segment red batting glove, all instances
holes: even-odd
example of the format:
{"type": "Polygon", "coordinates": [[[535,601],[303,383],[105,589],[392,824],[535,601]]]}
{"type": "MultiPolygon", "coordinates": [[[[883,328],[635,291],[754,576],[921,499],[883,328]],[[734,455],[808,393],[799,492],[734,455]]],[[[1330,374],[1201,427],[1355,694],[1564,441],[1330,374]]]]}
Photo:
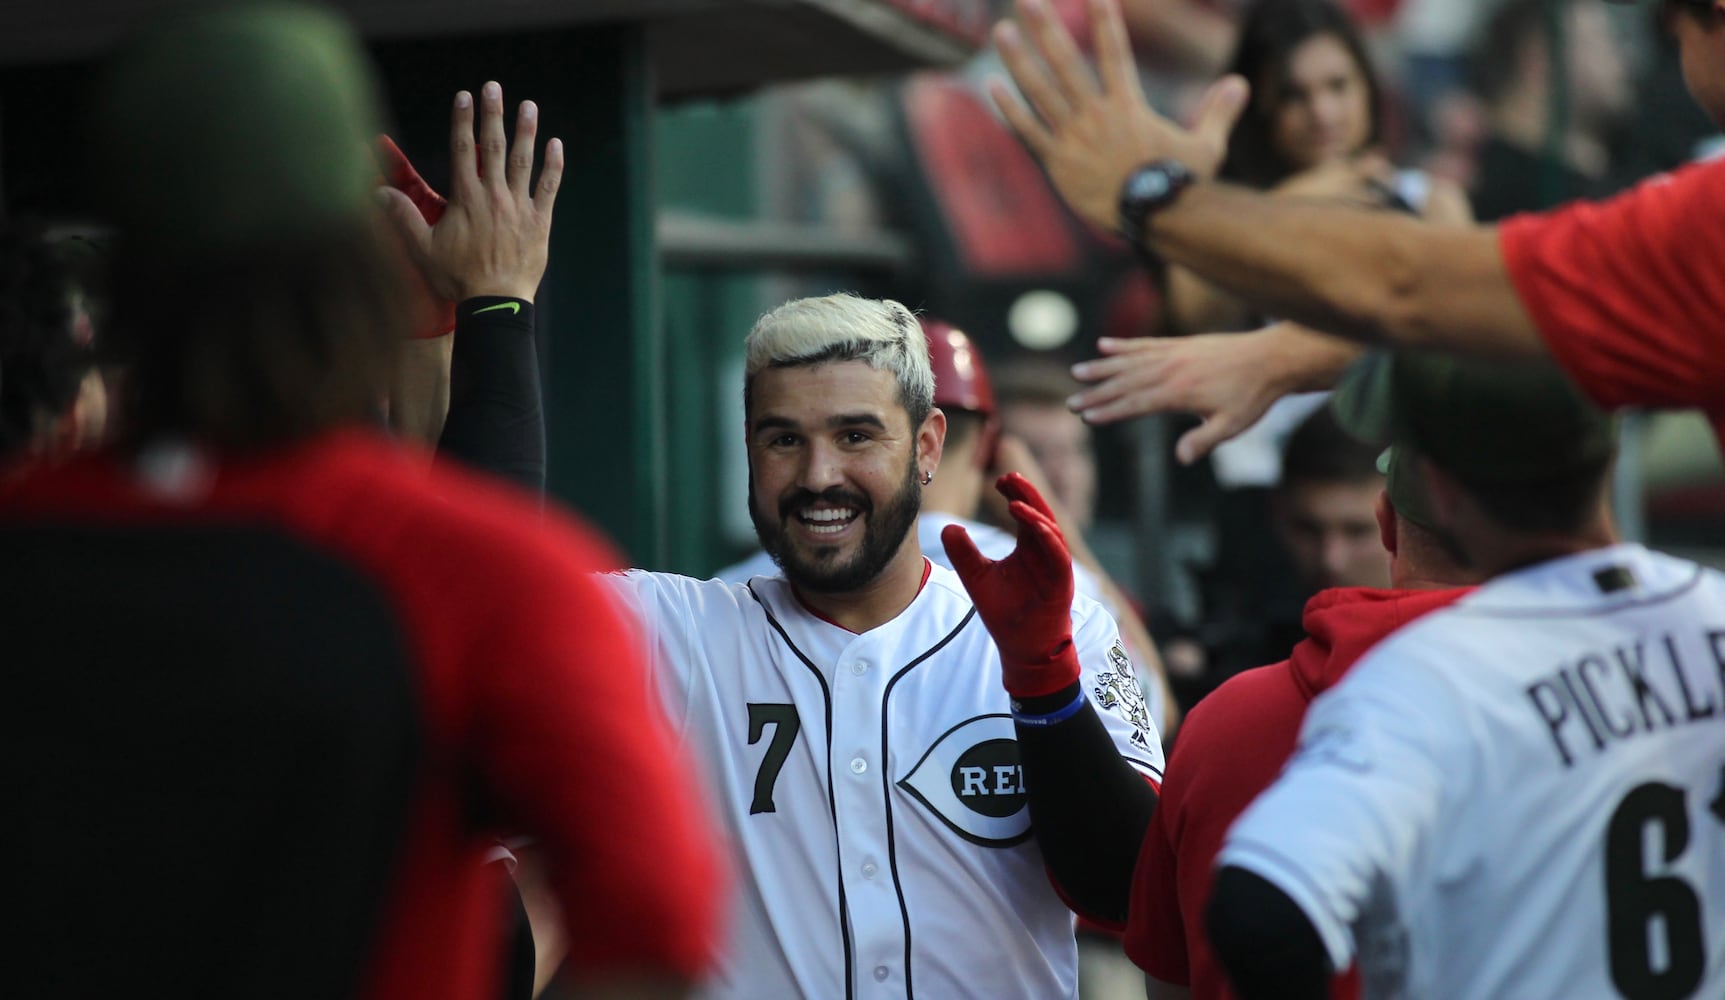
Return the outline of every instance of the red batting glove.
{"type": "MultiPolygon", "coordinates": [[[[389,136],[380,134],[377,139],[377,155],[385,183],[406,195],[419,211],[428,225],[436,225],[445,213],[448,201],[429,186],[389,136]]],[[[430,339],[450,333],[454,330],[456,304],[440,297],[416,270],[416,296],[423,303],[420,309],[423,319],[415,323],[414,339],[430,339]]]]}
{"type": "Polygon", "coordinates": [[[1070,553],[1045,501],[1022,475],[1011,472],[997,480],[996,489],[1010,501],[1009,511],[1019,525],[1017,546],[1004,560],[991,560],[981,554],[962,527],[950,524],[942,533],[942,541],[953,566],[1000,651],[1005,689],[1013,698],[1028,699],[1057,692],[1079,680],[1080,668],[1072,638],[1071,615],[1074,585],[1070,553]]]}

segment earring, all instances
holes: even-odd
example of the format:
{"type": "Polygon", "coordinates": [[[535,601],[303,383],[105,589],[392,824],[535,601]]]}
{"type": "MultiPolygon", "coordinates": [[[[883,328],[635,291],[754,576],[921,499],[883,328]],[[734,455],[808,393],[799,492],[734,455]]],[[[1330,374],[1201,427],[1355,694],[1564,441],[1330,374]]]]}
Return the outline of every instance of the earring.
{"type": "Polygon", "coordinates": [[[925,472],[921,483],[926,486],[932,482],[933,474],[932,472],[925,472]]]}

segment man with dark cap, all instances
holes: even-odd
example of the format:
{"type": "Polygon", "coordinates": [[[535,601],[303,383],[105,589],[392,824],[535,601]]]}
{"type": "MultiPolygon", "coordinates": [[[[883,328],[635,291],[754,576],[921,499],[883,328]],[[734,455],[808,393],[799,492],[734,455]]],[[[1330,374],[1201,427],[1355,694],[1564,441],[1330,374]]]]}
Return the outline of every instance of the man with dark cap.
{"type": "Polygon", "coordinates": [[[1718,732],[1725,709],[1725,576],[1615,539],[1606,496],[1614,434],[1610,423],[1554,370],[1485,368],[1427,356],[1374,356],[1346,380],[1335,404],[1345,425],[1364,438],[1390,443],[1426,480],[1431,532],[1458,563],[1490,582],[1379,643],[1338,685],[1312,703],[1288,768],[1229,831],[1206,920],[1211,944],[1241,997],[1324,998],[1332,971],[1356,963],[1366,997],[1715,997],[1725,990],[1725,958],[1716,929],[1725,923],[1725,749],[1718,732]]]}
{"type": "MultiPolygon", "coordinates": [[[[506,881],[483,859],[500,831],[535,835],[570,931],[570,976],[597,996],[679,996],[705,969],[717,938],[718,862],[678,758],[664,734],[633,632],[592,573],[613,563],[592,531],[450,469],[429,470],[370,428],[406,316],[401,253],[372,203],[375,85],[355,37],[332,15],[288,5],[234,5],[172,22],[141,38],[112,67],[99,120],[110,185],[108,208],[119,235],[113,343],[132,368],[125,438],[108,452],[27,473],[0,491],[0,608],[4,609],[6,692],[0,703],[0,780],[9,808],[0,847],[12,864],[4,895],[13,911],[0,992],[21,997],[129,995],[140,988],[172,996],[462,998],[497,995],[506,881]]],[[[508,160],[499,87],[454,101],[452,202],[437,227],[407,226],[415,257],[466,323],[491,311],[526,316],[543,267],[562,150],[553,140],[536,190],[529,155],[508,160]]],[[[514,149],[533,149],[538,114],[530,102],[517,115],[514,149]]]]}
{"type": "MultiPolygon", "coordinates": [[[[1216,856],[1228,828],[1252,800],[1275,780],[1294,748],[1300,723],[1313,699],[1340,682],[1359,657],[1385,637],[1414,620],[1461,597],[1480,578],[1435,535],[1435,522],[1416,460],[1393,448],[1379,459],[1387,477],[1376,501],[1377,536],[1389,556],[1390,589],[1351,586],[1323,589],[1306,603],[1302,623],[1307,634],[1285,661],[1239,673],[1203,699],[1188,715],[1168,768],[1135,871],[1126,940],[1128,953],[1149,976],[1152,1000],[1188,995],[1198,1000],[1217,1000],[1232,995],[1203,930],[1203,913],[1209,898],[1216,856]]],[[[1333,997],[1356,997],[1358,984],[1350,979],[1333,993],[1333,997]]]]}

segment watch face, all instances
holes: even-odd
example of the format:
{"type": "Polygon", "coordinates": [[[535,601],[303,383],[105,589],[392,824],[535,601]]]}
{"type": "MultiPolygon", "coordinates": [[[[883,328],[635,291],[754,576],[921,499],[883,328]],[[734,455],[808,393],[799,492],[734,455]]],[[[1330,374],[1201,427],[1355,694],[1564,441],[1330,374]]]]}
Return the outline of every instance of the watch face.
{"type": "Polygon", "coordinates": [[[1163,170],[1145,170],[1137,173],[1132,179],[1130,195],[1133,199],[1153,202],[1167,195],[1170,188],[1170,179],[1163,170]]]}

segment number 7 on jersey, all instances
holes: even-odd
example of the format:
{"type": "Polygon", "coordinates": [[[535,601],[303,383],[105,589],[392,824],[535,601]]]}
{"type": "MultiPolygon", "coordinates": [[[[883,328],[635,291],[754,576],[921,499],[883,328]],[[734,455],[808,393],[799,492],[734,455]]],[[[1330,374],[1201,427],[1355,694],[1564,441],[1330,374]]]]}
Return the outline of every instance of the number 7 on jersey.
{"type": "Polygon", "coordinates": [[[800,718],[794,705],[785,703],[748,703],[749,729],[749,745],[754,745],[759,742],[767,725],[773,725],[774,731],[756,778],[750,814],[777,812],[772,793],[777,779],[800,730],[800,718]]]}

